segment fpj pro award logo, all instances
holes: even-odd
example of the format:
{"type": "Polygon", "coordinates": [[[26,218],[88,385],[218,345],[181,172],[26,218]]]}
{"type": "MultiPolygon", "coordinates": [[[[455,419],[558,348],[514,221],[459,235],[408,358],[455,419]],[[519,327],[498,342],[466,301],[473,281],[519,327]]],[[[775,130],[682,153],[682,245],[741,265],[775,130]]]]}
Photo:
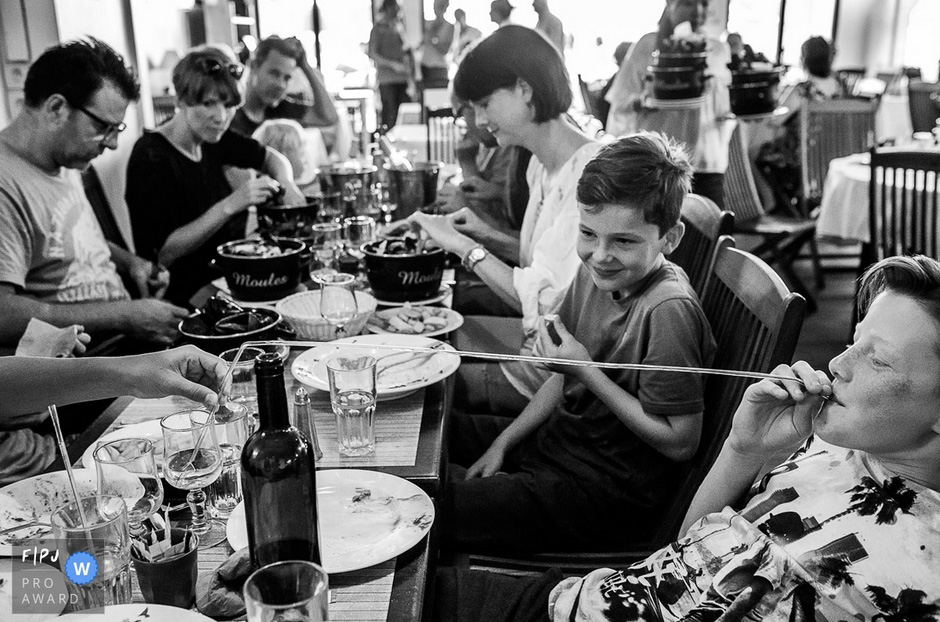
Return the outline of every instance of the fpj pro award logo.
{"type": "MultiPolygon", "coordinates": [[[[12,613],[55,614],[61,613],[67,605],[74,605],[79,602],[79,591],[97,577],[99,569],[98,562],[91,553],[83,551],[74,552],[67,556],[62,551],[65,547],[56,547],[54,541],[45,541],[40,545],[18,548],[13,565],[12,613]],[[78,588],[69,589],[69,583],[78,588]]],[[[98,543],[92,543],[92,551],[97,547],[98,543]]]]}

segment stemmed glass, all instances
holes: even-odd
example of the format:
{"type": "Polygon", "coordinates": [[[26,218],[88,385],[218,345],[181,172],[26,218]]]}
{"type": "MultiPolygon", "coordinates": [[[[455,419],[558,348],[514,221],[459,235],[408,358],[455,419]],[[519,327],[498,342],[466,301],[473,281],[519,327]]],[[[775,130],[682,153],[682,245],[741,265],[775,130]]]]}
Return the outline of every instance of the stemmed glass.
{"type": "Polygon", "coordinates": [[[344,335],[346,325],[357,315],[358,309],[355,294],[351,286],[355,279],[354,275],[343,273],[320,275],[317,280],[321,283],[320,312],[322,317],[337,328],[337,337],[344,335]]]}
{"type": "Polygon", "coordinates": [[[129,438],[110,441],[98,446],[93,454],[97,475],[97,489],[99,495],[113,495],[123,498],[127,507],[127,517],[130,534],[135,537],[141,536],[146,531],[142,523],[156,512],[163,500],[164,491],[157,469],[154,453],[154,445],[151,440],[140,438],[129,438]]]}
{"type": "Polygon", "coordinates": [[[216,545],[225,538],[224,529],[220,529],[207,519],[205,487],[214,482],[221,474],[223,463],[222,455],[215,432],[214,417],[206,410],[185,410],[162,418],[160,422],[163,435],[165,457],[164,476],[170,484],[176,488],[189,491],[186,498],[193,516],[188,527],[199,536],[200,548],[207,548],[216,545]]]}
{"type": "Polygon", "coordinates": [[[311,228],[311,245],[312,249],[311,278],[318,280],[322,275],[334,273],[336,260],[343,245],[343,229],[341,223],[333,222],[313,224],[311,228]]]}

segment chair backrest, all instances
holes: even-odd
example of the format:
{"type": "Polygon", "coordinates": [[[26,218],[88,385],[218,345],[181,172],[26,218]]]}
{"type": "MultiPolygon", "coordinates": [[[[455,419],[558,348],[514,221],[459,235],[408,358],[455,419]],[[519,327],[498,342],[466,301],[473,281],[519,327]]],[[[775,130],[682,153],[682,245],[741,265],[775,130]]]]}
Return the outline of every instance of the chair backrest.
{"type": "Polygon", "coordinates": [[[818,203],[822,195],[823,186],[828,170],[829,163],[832,159],[866,151],[875,143],[875,114],[878,100],[852,99],[836,99],[830,100],[807,101],[800,107],[800,153],[804,217],[808,215],[811,206],[818,203]]]}
{"type": "Polygon", "coordinates": [[[735,225],[758,219],[765,214],[759,195],[747,153],[746,137],[743,131],[743,127],[740,122],[733,132],[729,146],[729,163],[723,179],[723,184],[725,204],[733,213],[735,225]]]}
{"type": "Polygon", "coordinates": [[[731,211],[722,211],[711,199],[689,192],[682,205],[681,218],[685,226],[685,233],[679,245],[669,256],[669,260],[681,267],[686,273],[693,288],[701,299],[711,272],[717,246],[720,237],[731,233],[734,217],[731,211]]]}
{"type": "Polygon", "coordinates": [[[913,79],[908,82],[908,98],[912,129],[913,132],[929,132],[935,127],[937,118],[940,114],[940,83],[928,82],[913,79]]]}
{"type": "Polygon", "coordinates": [[[884,148],[871,150],[871,175],[869,185],[869,237],[873,253],[863,259],[863,269],[873,262],[888,256],[913,254],[917,253],[940,259],[938,247],[938,207],[940,188],[940,151],[911,151],[900,148],[884,148]]]}
{"type": "Polygon", "coordinates": [[[847,67],[835,71],[836,75],[839,80],[844,83],[848,91],[852,93],[857,82],[865,77],[867,70],[865,67],[847,67]]]}
{"type": "Polygon", "coordinates": [[[429,161],[440,161],[447,164],[457,164],[456,149],[460,137],[455,123],[455,119],[451,107],[443,107],[439,108],[425,108],[425,117],[428,137],[427,148],[427,157],[429,161]]]}
{"type": "MultiPolygon", "coordinates": [[[[712,274],[702,300],[703,310],[709,322],[717,347],[712,367],[716,369],[769,372],[778,364],[790,362],[797,344],[805,311],[805,300],[801,295],[791,292],[777,273],[760,258],[722,243],[718,249],[712,274]]],[[[661,545],[673,540],[696,491],[716,458],[729,432],[733,415],[743,396],[744,390],[755,380],[743,377],[711,375],[705,379],[705,409],[700,446],[685,480],[677,489],[657,533],[656,541],[661,545]]]]}
{"type": "Polygon", "coordinates": [[[154,127],[158,127],[175,116],[176,96],[170,95],[153,96],[154,127]]]}

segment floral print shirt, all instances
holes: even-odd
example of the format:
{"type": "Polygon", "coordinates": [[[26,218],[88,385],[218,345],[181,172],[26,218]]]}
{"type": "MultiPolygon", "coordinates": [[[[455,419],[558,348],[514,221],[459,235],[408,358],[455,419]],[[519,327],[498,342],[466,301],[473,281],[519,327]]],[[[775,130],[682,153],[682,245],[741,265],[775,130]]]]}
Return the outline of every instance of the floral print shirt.
{"type": "Polygon", "coordinates": [[[749,502],[741,513],[728,508],[697,521],[680,540],[625,570],[599,569],[584,577],[564,580],[553,590],[549,605],[550,618],[556,621],[686,620],[707,622],[724,615],[723,619],[849,621],[885,620],[891,622],[940,621],[940,493],[887,472],[875,459],[861,452],[839,448],[815,441],[756,484],[749,502]]]}

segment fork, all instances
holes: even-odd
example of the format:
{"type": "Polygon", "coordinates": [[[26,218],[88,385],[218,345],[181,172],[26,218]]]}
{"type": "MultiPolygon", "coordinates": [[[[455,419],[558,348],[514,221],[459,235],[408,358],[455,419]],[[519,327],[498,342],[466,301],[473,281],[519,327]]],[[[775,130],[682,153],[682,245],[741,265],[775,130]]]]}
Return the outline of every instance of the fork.
{"type": "Polygon", "coordinates": [[[402,360],[384,366],[378,369],[376,376],[378,378],[384,373],[391,369],[407,363],[421,363],[429,359],[442,350],[438,349],[443,346],[443,341],[438,344],[429,348],[433,351],[420,354],[416,356],[411,356],[402,360]]]}

